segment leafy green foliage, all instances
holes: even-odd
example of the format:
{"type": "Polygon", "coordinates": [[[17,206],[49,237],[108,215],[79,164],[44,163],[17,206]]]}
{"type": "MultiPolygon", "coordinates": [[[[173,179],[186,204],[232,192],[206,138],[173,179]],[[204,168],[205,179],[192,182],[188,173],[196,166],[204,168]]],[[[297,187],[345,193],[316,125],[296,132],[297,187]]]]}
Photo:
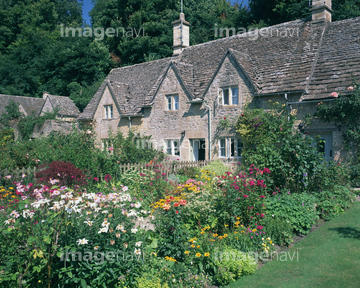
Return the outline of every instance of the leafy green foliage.
{"type": "Polygon", "coordinates": [[[321,163],[324,161],[313,144],[314,140],[309,136],[304,135],[294,128],[295,116],[287,114],[286,107],[274,102],[273,110],[266,112],[263,110],[247,108],[240,117],[236,126],[236,130],[242,138],[244,147],[242,155],[243,162],[247,165],[253,164],[258,167],[266,167],[270,169],[272,181],[270,183],[273,190],[277,188],[284,189],[289,189],[293,192],[300,192],[306,189],[311,189],[316,183],[313,178],[321,169],[321,163]]]}
{"type": "Polygon", "coordinates": [[[350,86],[346,92],[341,94],[329,104],[320,102],[317,107],[315,115],[320,120],[330,123],[340,124],[343,135],[345,147],[348,151],[354,152],[354,156],[352,159],[348,159],[351,167],[353,167],[351,174],[351,178],[352,184],[356,187],[360,185],[355,184],[359,182],[360,174],[358,168],[357,168],[360,162],[360,118],[359,114],[360,104],[360,90],[359,85],[354,84],[353,86],[350,86]]]}
{"type": "MultiPolygon", "coordinates": [[[[250,0],[249,5],[251,10],[252,18],[255,23],[262,23],[262,26],[267,26],[304,18],[311,17],[311,13],[309,5],[309,1],[297,0],[277,0],[273,1],[261,0],[250,0]]],[[[332,0],[333,22],[360,16],[360,0],[332,0]]]]}
{"type": "Polygon", "coordinates": [[[321,217],[325,220],[330,220],[335,217],[343,213],[346,209],[350,208],[351,203],[354,201],[354,194],[349,188],[342,186],[336,185],[330,190],[322,190],[316,195],[318,200],[317,204],[317,208],[321,217]]]}
{"type": "Polygon", "coordinates": [[[266,199],[267,217],[273,217],[277,218],[284,219],[290,223],[295,233],[307,234],[312,226],[316,221],[319,217],[317,213],[315,205],[316,201],[315,196],[305,193],[299,194],[287,194],[275,195],[272,197],[266,199]]]}
{"type": "Polygon", "coordinates": [[[263,224],[265,228],[266,234],[268,236],[278,245],[284,245],[289,246],[292,242],[293,228],[289,221],[285,219],[280,217],[276,217],[276,218],[271,215],[268,215],[264,220],[263,224]]]}
{"type": "Polygon", "coordinates": [[[229,247],[219,252],[219,260],[215,262],[217,268],[217,272],[214,278],[219,285],[226,285],[233,282],[239,278],[243,275],[249,275],[254,273],[256,269],[257,265],[256,260],[248,254],[244,254],[236,250],[229,247]]]}

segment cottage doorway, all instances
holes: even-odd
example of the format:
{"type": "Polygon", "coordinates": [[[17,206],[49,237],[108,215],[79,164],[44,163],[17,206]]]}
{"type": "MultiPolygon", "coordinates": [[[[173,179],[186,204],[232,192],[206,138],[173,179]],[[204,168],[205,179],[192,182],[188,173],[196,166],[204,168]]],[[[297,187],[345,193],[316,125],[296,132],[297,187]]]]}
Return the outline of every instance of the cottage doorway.
{"type": "Polygon", "coordinates": [[[205,140],[203,139],[190,139],[191,145],[191,150],[192,160],[195,161],[201,161],[205,160],[205,140]]]}
{"type": "Polygon", "coordinates": [[[317,140],[316,144],[319,152],[320,153],[321,153],[326,161],[330,161],[333,160],[333,137],[332,132],[324,133],[325,132],[321,133],[311,133],[310,135],[315,138],[317,136],[321,137],[317,140]]]}

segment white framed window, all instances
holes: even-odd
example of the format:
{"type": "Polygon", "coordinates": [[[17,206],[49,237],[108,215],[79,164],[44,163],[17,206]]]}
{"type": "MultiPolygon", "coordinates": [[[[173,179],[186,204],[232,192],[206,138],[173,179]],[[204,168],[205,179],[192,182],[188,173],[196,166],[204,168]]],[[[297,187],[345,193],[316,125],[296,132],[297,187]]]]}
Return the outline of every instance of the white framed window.
{"type": "Polygon", "coordinates": [[[110,147],[112,147],[112,144],[110,139],[103,139],[102,141],[102,145],[103,151],[107,151],[108,152],[110,147]]]}
{"type": "Polygon", "coordinates": [[[166,153],[169,155],[174,156],[180,156],[180,141],[178,140],[165,140],[166,153]]]}
{"type": "Polygon", "coordinates": [[[243,145],[240,139],[234,138],[229,138],[231,137],[227,138],[220,138],[219,141],[219,157],[224,158],[240,158],[242,153],[243,145]]]}
{"type": "Polygon", "coordinates": [[[174,111],[179,110],[179,95],[168,95],[167,97],[166,95],[167,103],[167,110],[172,111],[172,110],[174,111]]]}
{"type": "Polygon", "coordinates": [[[232,105],[238,105],[239,99],[239,90],[237,86],[233,86],[235,87],[225,87],[219,88],[218,93],[218,104],[221,105],[225,106],[232,105]]]}
{"type": "Polygon", "coordinates": [[[104,106],[105,112],[105,119],[112,119],[113,117],[113,105],[106,105],[104,106]]]}

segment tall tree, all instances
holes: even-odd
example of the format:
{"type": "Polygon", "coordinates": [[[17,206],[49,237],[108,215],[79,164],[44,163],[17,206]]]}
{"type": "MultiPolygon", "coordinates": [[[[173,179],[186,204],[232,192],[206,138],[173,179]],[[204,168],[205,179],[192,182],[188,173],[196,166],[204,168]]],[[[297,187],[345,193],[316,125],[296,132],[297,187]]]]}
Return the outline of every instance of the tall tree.
{"type": "MultiPolygon", "coordinates": [[[[180,5],[179,0],[106,0],[94,0],[94,7],[90,13],[92,20],[93,27],[112,27],[120,31],[119,37],[107,37],[105,41],[109,46],[110,51],[119,57],[119,65],[127,65],[170,56],[172,55],[172,21],[179,19],[180,5]],[[140,29],[142,29],[140,35],[136,37],[140,29]]],[[[239,5],[231,6],[230,1],[222,0],[189,0],[184,2],[184,11],[186,19],[191,24],[190,29],[191,36],[190,41],[191,45],[202,43],[215,39],[214,32],[214,24],[217,23],[232,27],[232,26],[241,24],[241,11],[243,15],[250,15],[246,7],[239,5]]]]}
{"type": "MultiPolygon", "coordinates": [[[[0,2],[0,15],[4,15],[5,18],[0,17],[0,31],[7,32],[0,35],[0,93],[30,96],[41,96],[42,92],[46,91],[52,94],[61,95],[68,95],[73,91],[67,86],[71,83],[76,83],[81,86],[83,90],[89,88],[100,79],[103,79],[111,67],[110,55],[108,49],[102,42],[90,37],[85,37],[80,33],[66,37],[60,32],[64,27],[77,28],[82,27],[83,23],[81,12],[82,2],[77,0],[40,0],[32,1],[26,0],[14,1],[8,0],[0,2]]],[[[73,94],[73,98],[81,110],[84,106],[83,99],[79,100],[73,94]]]]}
{"type": "MultiPolygon", "coordinates": [[[[313,1],[303,0],[250,0],[249,3],[253,20],[256,24],[262,21],[266,25],[272,25],[294,20],[309,17],[311,16],[310,8],[309,4],[313,1]]],[[[360,0],[332,0],[333,17],[333,21],[337,21],[360,16],[360,0]]]]}

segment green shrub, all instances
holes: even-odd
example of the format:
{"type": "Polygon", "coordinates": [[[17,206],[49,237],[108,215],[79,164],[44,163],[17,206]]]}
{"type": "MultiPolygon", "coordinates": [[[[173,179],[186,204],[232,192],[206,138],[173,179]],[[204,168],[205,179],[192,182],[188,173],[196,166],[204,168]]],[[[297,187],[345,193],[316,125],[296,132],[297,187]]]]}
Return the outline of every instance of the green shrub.
{"type": "Polygon", "coordinates": [[[215,161],[209,163],[209,164],[205,166],[200,170],[210,171],[208,172],[214,173],[219,176],[221,175],[225,175],[226,173],[227,172],[231,170],[231,169],[228,168],[223,162],[219,160],[215,160],[215,161]]]}
{"type": "Polygon", "coordinates": [[[266,167],[270,169],[272,181],[269,186],[274,190],[277,188],[284,189],[289,189],[293,192],[300,192],[306,189],[310,189],[315,182],[313,178],[321,168],[321,163],[324,161],[313,144],[314,140],[309,136],[304,135],[294,128],[295,117],[287,113],[285,105],[282,106],[278,103],[274,103],[271,110],[267,111],[258,109],[245,109],[236,126],[236,131],[241,135],[244,147],[242,155],[243,164],[247,166],[253,164],[260,168],[266,167]]]}
{"type": "Polygon", "coordinates": [[[332,189],[320,191],[320,192],[316,194],[317,199],[318,199],[317,203],[318,207],[317,208],[321,217],[325,220],[330,220],[335,217],[342,213],[349,208],[351,204],[354,200],[354,193],[348,188],[343,186],[335,185],[332,189]]]}
{"type": "Polygon", "coordinates": [[[167,288],[169,287],[168,284],[162,284],[160,278],[152,274],[146,273],[143,276],[138,278],[137,280],[138,284],[138,288],[167,288]]]}
{"type": "Polygon", "coordinates": [[[192,179],[196,178],[196,174],[197,175],[200,173],[200,169],[196,167],[185,167],[178,170],[177,174],[181,176],[185,176],[188,179],[192,179]]]}
{"type": "Polygon", "coordinates": [[[245,254],[241,253],[237,250],[230,248],[226,248],[220,252],[217,252],[218,256],[215,262],[216,267],[217,271],[214,277],[218,285],[226,285],[230,283],[235,281],[243,275],[249,275],[254,273],[256,269],[257,265],[256,261],[249,254],[245,254]]]}
{"type": "Polygon", "coordinates": [[[271,217],[284,219],[290,223],[295,233],[307,234],[312,226],[316,221],[319,217],[316,210],[315,205],[316,201],[316,197],[307,193],[293,194],[289,194],[275,195],[270,198],[266,198],[267,217],[271,217]]]}
{"type": "Polygon", "coordinates": [[[263,222],[264,230],[266,233],[267,237],[269,237],[278,245],[290,245],[292,242],[292,238],[293,228],[289,221],[279,217],[277,218],[271,216],[273,215],[268,215],[263,222]]]}

